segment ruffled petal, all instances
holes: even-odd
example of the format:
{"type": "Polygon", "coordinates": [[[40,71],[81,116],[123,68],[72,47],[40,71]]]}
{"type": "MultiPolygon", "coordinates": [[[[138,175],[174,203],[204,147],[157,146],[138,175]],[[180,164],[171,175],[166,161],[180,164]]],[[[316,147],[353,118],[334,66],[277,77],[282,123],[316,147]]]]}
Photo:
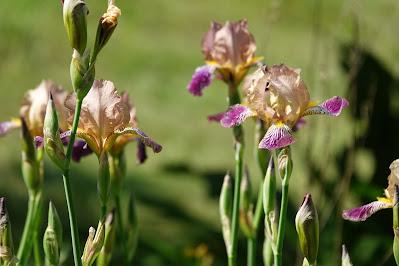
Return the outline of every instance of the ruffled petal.
{"type": "MultiPolygon", "coordinates": [[[[138,137],[142,143],[151,148],[155,153],[159,153],[162,149],[162,146],[153,140],[142,131],[140,129],[136,128],[129,127],[122,130],[117,130],[114,135],[115,139],[117,136],[124,135],[130,135],[133,137],[138,137]]],[[[105,148],[106,150],[110,148],[112,145],[112,139],[110,139],[105,148]]]]}
{"type": "Polygon", "coordinates": [[[344,219],[356,222],[363,221],[364,221],[376,212],[382,209],[390,208],[392,207],[392,203],[381,201],[375,201],[368,204],[348,210],[343,211],[342,216],[344,219]]]}
{"type": "Polygon", "coordinates": [[[81,158],[89,155],[93,153],[93,152],[88,145],[84,140],[76,140],[73,146],[72,155],[72,159],[76,162],[80,162],[81,158]]]}
{"type": "Polygon", "coordinates": [[[21,123],[19,119],[12,119],[11,121],[7,121],[3,122],[0,123],[0,137],[5,135],[7,134],[14,129],[20,127],[21,123]]]}
{"type": "Polygon", "coordinates": [[[231,106],[220,121],[222,126],[228,128],[237,126],[243,123],[243,122],[246,118],[256,115],[251,110],[251,109],[245,106],[238,104],[237,105],[231,106]]]}
{"type": "Polygon", "coordinates": [[[213,73],[215,69],[215,67],[214,66],[204,65],[205,66],[198,67],[195,71],[190,82],[187,86],[188,91],[193,95],[196,96],[202,96],[202,91],[211,84],[213,77],[213,73]]]}
{"type": "Polygon", "coordinates": [[[345,107],[349,106],[349,102],[345,99],[341,97],[337,96],[335,96],[331,98],[316,106],[312,106],[304,111],[303,116],[310,115],[323,114],[333,116],[339,116],[341,112],[345,107]]]}
{"type": "Polygon", "coordinates": [[[291,133],[291,130],[287,125],[283,124],[274,124],[269,127],[264,137],[259,144],[259,148],[262,149],[275,150],[292,144],[296,141],[295,140],[291,133]]]}
{"type": "Polygon", "coordinates": [[[211,122],[220,122],[224,116],[225,114],[225,112],[219,112],[221,113],[217,113],[212,115],[207,116],[208,121],[211,122]]]}

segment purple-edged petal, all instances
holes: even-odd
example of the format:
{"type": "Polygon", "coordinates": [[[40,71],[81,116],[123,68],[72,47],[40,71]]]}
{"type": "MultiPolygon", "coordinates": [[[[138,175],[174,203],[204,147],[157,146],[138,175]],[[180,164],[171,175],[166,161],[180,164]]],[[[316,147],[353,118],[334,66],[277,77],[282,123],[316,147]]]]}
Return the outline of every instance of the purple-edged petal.
{"type": "Polygon", "coordinates": [[[225,112],[219,112],[221,113],[217,113],[212,115],[207,116],[208,121],[211,122],[220,122],[224,116],[225,114],[225,112]]]}
{"type": "Polygon", "coordinates": [[[195,71],[190,82],[187,87],[188,90],[192,95],[197,96],[202,96],[202,91],[211,84],[213,77],[213,73],[215,69],[215,67],[214,66],[204,65],[205,66],[198,67],[195,71]]]}
{"type": "Polygon", "coordinates": [[[137,143],[136,157],[138,165],[139,164],[141,164],[145,162],[147,158],[146,146],[145,145],[141,140],[138,140],[137,143]]]}
{"type": "Polygon", "coordinates": [[[3,136],[7,134],[14,129],[15,129],[21,126],[19,125],[21,124],[19,120],[14,120],[14,119],[10,121],[1,122],[0,125],[0,136],[3,136]]]}
{"type": "Polygon", "coordinates": [[[337,96],[335,96],[331,98],[316,106],[311,107],[305,110],[303,116],[309,115],[324,114],[334,116],[339,116],[341,112],[345,107],[349,106],[349,102],[345,99],[341,97],[337,96]]]}
{"type": "Polygon", "coordinates": [[[80,162],[81,158],[89,155],[93,153],[93,152],[84,140],[76,140],[73,146],[72,155],[72,159],[76,162],[80,162]]]}
{"type": "Polygon", "coordinates": [[[129,127],[124,129],[115,131],[115,136],[126,135],[124,134],[129,135],[133,137],[139,137],[137,138],[147,146],[152,148],[152,149],[155,153],[159,153],[162,149],[162,147],[161,145],[157,143],[138,128],[129,127]]]}
{"type": "Polygon", "coordinates": [[[295,140],[291,133],[291,130],[287,125],[283,124],[274,124],[269,127],[264,137],[259,144],[259,149],[264,149],[273,150],[288,146],[294,143],[296,141],[295,140]]]}
{"type": "Polygon", "coordinates": [[[251,109],[245,106],[238,104],[237,105],[231,106],[220,121],[222,126],[228,128],[237,126],[243,123],[244,120],[249,117],[254,116],[254,114],[251,110],[251,109]]]}
{"type": "Polygon", "coordinates": [[[368,204],[348,210],[343,211],[342,216],[344,219],[356,222],[363,221],[364,221],[376,212],[382,209],[391,208],[393,204],[386,202],[379,201],[375,201],[368,204]]]}

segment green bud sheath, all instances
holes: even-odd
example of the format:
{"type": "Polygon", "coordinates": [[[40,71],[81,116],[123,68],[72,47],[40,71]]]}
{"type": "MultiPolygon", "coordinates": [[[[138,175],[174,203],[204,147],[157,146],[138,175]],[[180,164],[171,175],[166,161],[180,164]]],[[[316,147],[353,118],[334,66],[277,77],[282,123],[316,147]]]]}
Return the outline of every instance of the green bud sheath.
{"type": "Polygon", "coordinates": [[[11,224],[9,218],[8,212],[6,206],[6,200],[3,196],[0,199],[0,248],[1,246],[0,253],[0,259],[1,265],[15,265],[15,259],[14,255],[12,235],[11,228],[11,224]]]}
{"type": "Polygon", "coordinates": [[[300,246],[300,248],[305,258],[306,258],[310,265],[315,265],[317,258],[318,249],[319,245],[319,223],[318,218],[317,211],[314,205],[310,194],[305,195],[305,196],[302,204],[296,215],[295,222],[297,232],[300,246]]]}
{"type": "Polygon", "coordinates": [[[108,156],[109,162],[110,171],[111,185],[111,190],[114,195],[116,195],[120,193],[121,186],[124,176],[125,178],[126,172],[126,160],[124,152],[123,151],[118,154],[109,154],[109,158],[108,156]]]}
{"type": "Polygon", "coordinates": [[[33,142],[33,137],[32,137],[25,121],[23,118],[21,118],[22,124],[21,144],[22,156],[22,166],[21,164],[23,178],[26,185],[29,191],[29,192],[36,193],[40,188],[43,182],[42,176],[40,173],[39,161],[38,163],[36,149],[33,142]]]}
{"type": "Polygon", "coordinates": [[[104,244],[102,248],[98,258],[97,259],[97,265],[100,266],[104,266],[109,265],[111,259],[112,251],[114,247],[115,239],[115,227],[114,223],[115,217],[114,211],[112,211],[107,215],[105,223],[105,235],[104,244]]]}
{"type": "Polygon", "coordinates": [[[291,175],[293,167],[293,163],[291,157],[290,148],[288,147],[284,147],[280,152],[278,156],[278,169],[280,173],[281,178],[284,178],[285,174],[289,178],[291,175]]]}
{"type": "Polygon", "coordinates": [[[393,252],[395,259],[397,265],[399,265],[399,189],[398,185],[394,185],[394,197],[393,216],[393,229],[394,235],[393,248],[393,252]]]}
{"type": "Polygon", "coordinates": [[[96,231],[93,227],[89,227],[89,235],[87,239],[82,257],[82,262],[83,266],[88,266],[92,265],[99,254],[103,246],[105,237],[105,225],[103,221],[99,221],[99,223],[96,231]]]}
{"type": "Polygon", "coordinates": [[[74,49],[70,66],[70,73],[72,85],[74,90],[77,95],[77,98],[82,100],[87,94],[91,88],[94,81],[95,72],[95,68],[94,64],[90,65],[89,64],[90,57],[90,53],[89,49],[86,49],[82,56],[76,49],[74,49]]]}
{"type": "Polygon", "coordinates": [[[66,166],[66,158],[64,152],[64,148],[62,142],[60,138],[59,130],[57,113],[54,102],[51,95],[47,105],[46,113],[45,117],[43,130],[44,138],[44,144],[45,150],[50,159],[62,170],[64,170],[66,166]]]}
{"type": "Polygon", "coordinates": [[[228,172],[224,178],[224,180],[221,191],[219,201],[219,212],[221,219],[223,236],[227,252],[230,253],[231,249],[231,221],[232,210],[233,200],[233,190],[232,179],[228,172]]]}
{"type": "Polygon", "coordinates": [[[239,218],[241,229],[245,235],[249,238],[253,238],[255,233],[254,231],[253,224],[253,206],[251,200],[252,195],[251,186],[248,169],[246,168],[240,184],[240,216],[239,218]]]}
{"type": "Polygon", "coordinates": [[[88,10],[85,2],[81,0],[65,0],[63,4],[63,15],[64,25],[66,29],[68,37],[71,47],[79,51],[80,55],[84,52],[87,44],[87,24],[86,19],[88,12],[88,10]]]}
{"type": "Polygon", "coordinates": [[[110,186],[110,180],[109,165],[107,153],[104,151],[100,154],[99,161],[99,170],[97,186],[98,192],[99,197],[103,208],[107,206],[108,196],[109,198],[110,186]]]}
{"type": "Polygon", "coordinates": [[[51,201],[49,204],[48,217],[48,224],[44,234],[43,241],[43,247],[46,259],[49,265],[59,265],[60,254],[62,242],[62,225],[56,209],[51,201]]]}

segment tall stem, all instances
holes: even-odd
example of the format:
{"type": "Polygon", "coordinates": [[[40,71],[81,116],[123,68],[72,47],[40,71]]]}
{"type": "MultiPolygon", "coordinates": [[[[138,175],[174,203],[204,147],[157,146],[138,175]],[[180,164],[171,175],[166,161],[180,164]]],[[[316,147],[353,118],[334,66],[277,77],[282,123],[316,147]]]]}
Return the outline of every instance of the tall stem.
{"type": "Polygon", "coordinates": [[[66,199],[67,203],[68,211],[70,226],[72,246],[73,250],[74,262],[75,266],[81,266],[80,253],[80,246],[78,230],[75,212],[74,207],[70,182],[70,178],[69,174],[70,170],[70,164],[72,153],[73,146],[75,139],[79,120],[81,109],[82,104],[82,100],[77,99],[76,102],[74,117],[73,121],[72,130],[66,153],[67,165],[63,173],[63,180],[66,199]]]}
{"type": "MultiPolygon", "coordinates": [[[[243,150],[244,146],[243,137],[243,130],[241,126],[237,126],[233,128],[234,143],[235,153],[235,178],[234,185],[233,208],[231,220],[232,222],[232,235],[231,243],[230,252],[228,252],[228,265],[233,266],[237,265],[238,242],[239,224],[239,213],[240,191],[240,187],[243,171],[243,150]]],[[[240,98],[237,87],[238,86],[232,78],[228,84],[229,96],[228,98],[229,102],[229,106],[235,105],[240,103],[240,98]]]]}
{"type": "MultiPolygon", "coordinates": [[[[277,236],[276,247],[276,251],[274,255],[275,259],[275,266],[281,266],[282,264],[282,254],[283,244],[285,232],[286,216],[288,203],[288,199],[289,179],[288,172],[286,171],[282,184],[282,197],[280,211],[279,223],[277,236]]],[[[274,168],[278,169],[278,166],[274,168]]]]}

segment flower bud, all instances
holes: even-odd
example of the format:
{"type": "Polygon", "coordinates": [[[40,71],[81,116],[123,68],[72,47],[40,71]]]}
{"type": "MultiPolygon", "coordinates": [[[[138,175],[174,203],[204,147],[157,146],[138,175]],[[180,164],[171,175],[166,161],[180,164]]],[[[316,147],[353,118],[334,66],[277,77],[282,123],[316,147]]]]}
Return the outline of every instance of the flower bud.
{"type": "Polygon", "coordinates": [[[109,166],[108,157],[106,152],[102,152],[100,155],[99,160],[99,172],[97,185],[98,193],[102,206],[107,206],[108,196],[109,198],[110,186],[110,177],[109,166]]]}
{"type": "Polygon", "coordinates": [[[74,49],[70,66],[70,73],[72,85],[74,90],[77,95],[77,98],[82,100],[87,94],[91,88],[93,84],[95,75],[95,64],[89,65],[90,56],[90,52],[87,48],[83,54],[83,55],[74,49]]]}
{"type": "Polygon", "coordinates": [[[43,130],[44,138],[44,147],[47,154],[52,161],[62,170],[65,170],[67,161],[65,156],[63,144],[60,137],[57,113],[53,99],[51,95],[47,105],[46,113],[45,117],[43,130]]]}
{"type": "Polygon", "coordinates": [[[97,265],[99,266],[104,265],[109,265],[110,260],[111,260],[112,251],[114,246],[115,238],[115,227],[114,223],[115,217],[114,210],[107,215],[105,223],[105,237],[104,244],[102,248],[98,258],[97,259],[97,265]]]}
{"type": "Polygon", "coordinates": [[[48,224],[44,234],[43,241],[43,247],[46,259],[49,265],[59,265],[60,254],[62,242],[62,225],[56,209],[51,201],[49,204],[48,217],[48,224]]]}
{"type": "Polygon", "coordinates": [[[66,29],[69,41],[72,48],[77,50],[82,54],[85,50],[87,43],[87,24],[86,19],[88,12],[86,4],[83,0],[65,0],[63,4],[63,15],[64,25],[66,29]]]}
{"type": "Polygon", "coordinates": [[[221,219],[223,236],[227,252],[230,253],[231,248],[231,219],[233,200],[233,192],[232,179],[228,172],[225,176],[220,195],[219,204],[219,211],[221,219]]]}
{"type": "Polygon", "coordinates": [[[319,243],[319,223],[318,218],[317,211],[314,205],[310,194],[306,194],[304,198],[303,202],[300,208],[297,213],[295,220],[296,228],[297,233],[301,250],[305,258],[306,258],[310,265],[315,265],[317,258],[318,249],[319,243]]]}
{"type": "Polygon", "coordinates": [[[35,146],[34,145],[34,141],[25,121],[22,117],[21,119],[22,123],[21,145],[22,155],[22,173],[24,181],[29,191],[33,193],[36,193],[42,185],[43,181],[42,175],[40,173],[40,169],[35,146]]]}
{"type": "MultiPolygon", "coordinates": [[[[127,230],[127,248],[128,252],[127,257],[127,261],[130,262],[133,260],[134,255],[136,251],[139,233],[138,226],[137,212],[134,198],[133,194],[131,194],[129,199],[128,206],[127,221],[128,219],[127,230]]],[[[121,219],[121,216],[117,218],[121,219]]]]}
{"type": "Polygon", "coordinates": [[[239,207],[240,215],[239,219],[241,228],[243,232],[248,238],[252,238],[254,236],[253,219],[253,206],[251,202],[251,198],[252,194],[248,168],[246,168],[240,184],[240,205],[239,207]]]}
{"type": "Polygon", "coordinates": [[[341,266],[352,266],[352,261],[351,263],[350,257],[346,249],[345,245],[342,245],[342,253],[341,266]]]}
{"type": "Polygon", "coordinates": [[[284,147],[280,152],[278,156],[278,169],[280,173],[281,178],[284,178],[285,176],[288,178],[291,176],[293,165],[291,157],[290,147],[284,147]]]}
{"type": "Polygon", "coordinates": [[[83,253],[82,258],[81,257],[83,266],[88,266],[92,265],[97,257],[103,246],[105,237],[105,224],[101,221],[99,221],[98,226],[96,231],[93,227],[89,227],[89,235],[86,242],[83,253]]]}
{"type": "Polygon", "coordinates": [[[8,212],[6,206],[6,200],[3,196],[0,199],[0,260],[3,266],[4,265],[15,265],[16,259],[14,256],[13,247],[12,235],[11,228],[11,224],[9,219],[8,212]]]}
{"type": "Polygon", "coordinates": [[[108,5],[107,12],[103,14],[99,21],[98,27],[97,29],[96,38],[94,46],[93,56],[91,60],[93,62],[95,61],[96,57],[100,51],[106,44],[110,38],[118,23],[118,18],[121,14],[120,9],[115,5],[114,0],[109,0],[108,5]]]}

